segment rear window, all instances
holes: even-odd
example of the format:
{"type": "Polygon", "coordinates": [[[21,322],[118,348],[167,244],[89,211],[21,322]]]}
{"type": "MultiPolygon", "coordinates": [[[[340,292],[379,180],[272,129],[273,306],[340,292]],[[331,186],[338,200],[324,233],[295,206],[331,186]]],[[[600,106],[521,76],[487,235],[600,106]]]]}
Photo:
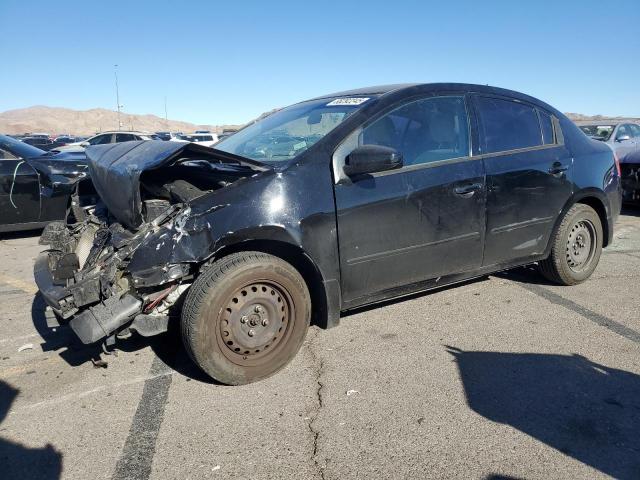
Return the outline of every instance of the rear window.
{"type": "Polygon", "coordinates": [[[116,142],[118,143],[123,142],[132,141],[136,140],[136,136],[132,134],[116,134],[116,142]]]}
{"type": "Polygon", "coordinates": [[[480,130],[484,140],[484,153],[491,153],[538,146],[542,145],[542,136],[537,114],[534,108],[525,104],[512,101],[489,97],[477,97],[480,130]]]}

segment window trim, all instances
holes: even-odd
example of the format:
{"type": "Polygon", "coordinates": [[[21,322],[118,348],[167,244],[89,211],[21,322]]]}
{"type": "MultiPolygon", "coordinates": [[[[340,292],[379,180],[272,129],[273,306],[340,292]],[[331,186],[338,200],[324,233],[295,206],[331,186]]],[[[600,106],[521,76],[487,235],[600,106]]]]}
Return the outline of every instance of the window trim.
{"type": "Polygon", "coordinates": [[[473,149],[473,141],[471,119],[472,115],[468,96],[468,92],[461,92],[438,95],[422,95],[411,97],[393,105],[369,119],[350,133],[337,145],[332,155],[332,166],[335,185],[352,183],[351,179],[344,173],[343,168],[345,164],[346,156],[354,149],[348,144],[356,141],[356,149],[358,138],[366,128],[385,116],[399,109],[418,101],[442,98],[462,98],[464,104],[467,120],[468,144],[468,150],[469,154],[465,156],[439,160],[417,164],[409,165],[404,165],[400,168],[367,174],[372,177],[378,177],[420,170],[426,168],[434,168],[440,166],[478,159],[472,155],[473,149]],[[341,151],[346,148],[350,149],[346,154],[341,151]]]}
{"type": "Polygon", "coordinates": [[[469,133],[469,155],[465,156],[406,166],[396,169],[372,173],[367,175],[374,178],[398,174],[446,165],[530,152],[565,147],[564,135],[558,117],[544,108],[532,103],[515,98],[493,94],[476,93],[472,91],[439,95],[428,95],[413,97],[406,102],[396,104],[381,112],[373,118],[368,120],[350,133],[340,142],[334,150],[331,159],[331,166],[333,171],[334,185],[349,184],[353,181],[343,173],[344,161],[350,150],[346,153],[341,152],[342,149],[351,148],[348,144],[358,137],[365,128],[383,116],[403,106],[416,101],[429,98],[454,97],[464,97],[469,133]],[[473,136],[472,121],[478,122],[478,110],[475,101],[475,97],[491,97],[523,104],[534,108],[540,126],[541,140],[543,141],[542,127],[538,115],[538,109],[551,116],[554,138],[554,143],[497,152],[473,154],[475,142],[480,153],[481,133],[478,125],[477,138],[473,136]]]}
{"type": "Polygon", "coordinates": [[[543,109],[539,107],[535,107],[541,131],[542,145],[557,145],[557,140],[556,125],[554,120],[555,116],[543,109]],[[544,129],[542,124],[542,120],[541,115],[543,114],[548,115],[551,121],[552,131],[553,138],[551,143],[545,143],[544,129]]]}
{"type": "Polygon", "coordinates": [[[478,123],[478,150],[481,154],[477,155],[485,158],[499,154],[511,153],[538,149],[543,146],[547,147],[552,146],[558,146],[558,142],[551,144],[545,145],[544,140],[542,126],[539,115],[538,110],[542,110],[551,116],[554,129],[554,141],[556,138],[556,126],[554,120],[557,117],[544,109],[533,103],[516,98],[496,94],[484,93],[471,93],[474,100],[475,113],[478,123]],[[477,98],[491,98],[515,103],[527,106],[533,109],[538,120],[538,124],[540,131],[540,137],[541,145],[537,145],[533,146],[495,152],[483,153],[483,148],[485,148],[483,135],[480,126],[482,124],[480,110],[476,101],[477,98]]]}

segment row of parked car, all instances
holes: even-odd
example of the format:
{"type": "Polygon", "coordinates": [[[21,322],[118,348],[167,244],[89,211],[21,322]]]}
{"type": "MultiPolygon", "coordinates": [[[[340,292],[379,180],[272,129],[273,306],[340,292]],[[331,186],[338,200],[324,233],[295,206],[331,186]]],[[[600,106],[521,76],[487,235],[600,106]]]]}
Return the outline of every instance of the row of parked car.
{"type": "Polygon", "coordinates": [[[45,133],[37,133],[13,137],[25,143],[33,146],[45,151],[51,151],[60,152],[64,151],[71,152],[81,152],[88,146],[139,140],[158,140],[182,142],[192,142],[207,146],[211,146],[219,141],[218,135],[209,131],[197,131],[192,134],[187,134],[180,132],[160,132],[152,133],[137,131],[124,131],[123,130],[102,132],[91,137],[80,137],[68,135],[60,135],[56,137],[52,137],[45,133]]]}
{"type": "Polygon", "coordinates": [[[61,135],[54,137],[49,136],[48,134],[40,133],[34,133],[34,134],[18,136],[13,137],[23,142],[41,149],[47,151],[61,147],[72,143],[84,141],[87,137],[80,137],[68,135],[61,135]]]}

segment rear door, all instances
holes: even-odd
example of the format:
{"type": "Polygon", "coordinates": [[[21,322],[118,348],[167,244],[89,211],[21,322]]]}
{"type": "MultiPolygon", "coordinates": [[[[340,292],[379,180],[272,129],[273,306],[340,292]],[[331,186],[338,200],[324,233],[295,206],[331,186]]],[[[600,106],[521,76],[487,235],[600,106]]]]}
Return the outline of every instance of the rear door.
{"type": "Polygon", "coordinates": [[[386,296],[385,291],[452,273],[475,269],[480,266],[483,246],[485,186],[482,162],[471,158],[469,124],[465,99],[462,94],[413,100],[398,107],[355,132],[340,145],[334,154],[335,192],[337,211],[343,301],[348,307],[386,296]],[[348,153],[363,144],[374,144],[392,147],[403,154],[404,167],[347,180],[341,168],[348,153]]]}
{"type": "Polygon", "coordinates": [[[39,221],[40,207],[39,178],[37,172],[23,159],[17,157],[10,152],[0,148],[0,225],[28,223],[39,221]]]}
{"type": "Polygon", "coordinates": [[[487,177],[487,211],[486,238],[483,266],[505,264],[544,252],[556,220],[572,193],[571,168],[573,159],[565,146],[559,123],[549,112],[524,102],[508,98],[484,95],[475,95],[474,100],[480,137],[480,151],[484,164],[487,177]]]}

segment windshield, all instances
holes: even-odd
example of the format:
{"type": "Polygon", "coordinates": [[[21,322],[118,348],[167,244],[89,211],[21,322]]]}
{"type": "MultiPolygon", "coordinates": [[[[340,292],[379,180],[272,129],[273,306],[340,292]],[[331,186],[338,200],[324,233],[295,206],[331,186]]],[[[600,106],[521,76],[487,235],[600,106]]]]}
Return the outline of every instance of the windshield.
{"type": "Polygon", "coordinates": [[[269,115],[244,128],[233,135],[226,138],[215,146],[216,149],[266,163],[276,163],[288,161],[306,150],[336,127],[372,97],[336,97],[304,102],[290,106],[269,115]]]}
{"type": "Polygon", "coordinates": [[[615,125],[584,125],[579,127],[585,134],[591,137],[601,140],[605,141],[609,139],[615,128],[615,125]]]}
{"type": "Polygon", "coordinates": [[[8,151],[21,158],[28,158],[43,156],[46,152],[40,149],[20,141],[8,136],[0,135],[0,148],[5,149],[8,151]]]}

